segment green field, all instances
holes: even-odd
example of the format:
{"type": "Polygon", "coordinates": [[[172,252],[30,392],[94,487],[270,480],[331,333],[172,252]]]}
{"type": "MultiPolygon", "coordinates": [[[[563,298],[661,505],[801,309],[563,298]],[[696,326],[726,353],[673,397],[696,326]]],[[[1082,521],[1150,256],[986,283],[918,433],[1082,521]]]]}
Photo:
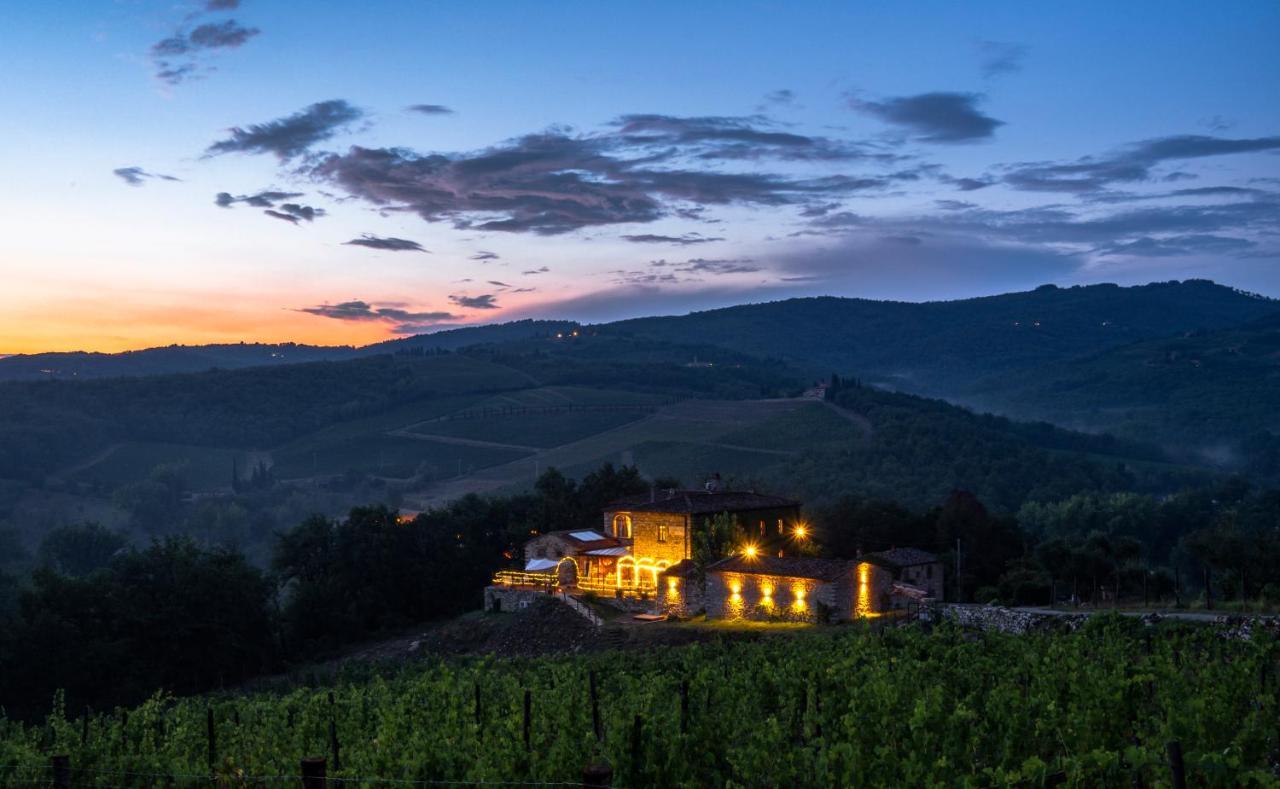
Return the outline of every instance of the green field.
{"type": "Polygon", "coordinates": [[[852,444],[863,438],[863,433],[855,424],[839,415],[834,410],[816,402],[810,402],[792,411],[727,434],[721,437],[722,442],[762,449],[796,451],[815,446],[835,444],[852,444]]]}
{"type": "Polygon", "coordinates": [[[246,475],[251,453],[233,449],[148,442],[130,442],[118,446],[92,465],[73,474],[72,480],[114,487],[143,479],[156,467],[162,465],[177,465],[182,467],[182,473],[187,485],[194,490],[204,490],[230,486],[234,463],[238,464],[240,473],[246,475]]]}
{"type": "Polygon", "coordinates": [[[445,436],[500,443],[545,448],[560,446],[631,422],[644,417],[645,411],[640,408],[623,411],[569,411],[540,414],[504,414],[424,423],[413,428],[415,434],[445,436]]]}
{"type": "Polygon", "coordinates": [[[645,475],[673,477],[695,487],[716,472],[726,479],[742,481],[768,478],[771,469],[786,461],[786,456],[749,451],[723,446],[675,442],[644,442],[634,447],[631,452],[635,464],[645,475]]]}
{"type": "Polygon", "coordinates": [[[690,646],[533,659],[429,659],[383,673],[356,671],[333,688],[178,700],[160,694],[140,708],[76,719],[56,708],[46,721],[25,725],[0,718],[0,783],[23,785],[46,781],[50,753],[68,754],[78,786],[173,785],[165,776],[231,785],[297,776],[301,757],[326,756],[331,781],[578,782],[587,763],[606,762],[617,786],[743,787],[922,786],[1169,786],[1168,742],[1179,742],[1190,786],[1274,787],[1280,712],[1277,641],[1263,632],[1251,641],[1225,640],[1210,628],[1168,623],[1154,629],[1118,616],[1097,616],[1074,633],[1013,635],[966,633],[954,628],[873,630],[859,625],[803,630],[779,637],[708,641],[690,646]]]}
{"type": "Polygon", "coordinates": [[[504,393],[490,397],[479,403],[480,407],[500,408],[507,407],[527,407],[573,405],[647,405],[668,402],[670,398],[660,395],[615,389],[600,389],[587,387],[551,386],[504,393]]]}
{"type": "Polygon", "coordinates": [[[375,433],[366,433],[311,441],[273,453],[275,476],[281,479],[340,474],[353,470],[385,477],[406,478],[421,473],[428,479],[447,478],[518,459],[527,453],[515,450],[442,443],[375,433]]]}

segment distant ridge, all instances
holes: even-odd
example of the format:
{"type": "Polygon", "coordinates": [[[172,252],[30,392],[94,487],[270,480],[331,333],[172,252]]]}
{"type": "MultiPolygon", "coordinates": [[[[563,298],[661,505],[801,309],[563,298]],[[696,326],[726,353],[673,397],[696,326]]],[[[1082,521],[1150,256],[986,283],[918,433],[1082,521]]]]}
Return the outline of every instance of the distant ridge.
{"type": "MultiPolygon", "coordinates": [[[[1186,280],[1127,287],[1105,284],[1063,288],[1048,284],[1030,291],[951,301],[914,303],[823,296],[735,306],[682,315],[630,319],[593,326],[597,332],[640,336],[675,343],[709,345],[761,357],[785,359],[817,374],[854,374],[892,387],[945,396],[986,376],[1091,354],[1130,343],[1193,331],[1230,328],[1280,313],[1280,302],[1203,280],[1186,280]]],[[[0,381],[137,376],[347,359],[402,351],[451,350],[477,345],[517,342],[569,331],[580,324],[563,320],[525,320],[451,329],[379,342],[365,347],[251,343],[162,347],[112,354],[79,352],[18,355],[0,358],[0,381]]]]}

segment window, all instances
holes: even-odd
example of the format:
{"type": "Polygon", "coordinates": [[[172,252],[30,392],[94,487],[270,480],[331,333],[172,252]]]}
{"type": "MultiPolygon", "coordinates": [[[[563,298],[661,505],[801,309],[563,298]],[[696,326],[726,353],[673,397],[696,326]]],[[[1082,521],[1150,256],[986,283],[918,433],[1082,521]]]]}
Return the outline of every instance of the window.
{"type": "Polygon", "coordinates": [[[766,527],[765,523],[762,519],[759,523],[760,537],[764,537],[766,533],[766,527]]]}
{"type": "Polygon", "coordinates": [[[669,525],[665,523],[659,523],[657,531],[657,541],[664,543],[668,541],[669,537],[669,525]]]}
{"type": "Polygon", "coordinates": [[[783,519],[779,518],[777,522],[777,526],[778,534],[781,535],[784,533],[784,524],[783,519]]]}
{"type": "Polygon", "coordinates": [[[615,537],[628,539],[632,537],[632,520],[630,516],[626,514],[619,514],[614,516],[613,525],[613,531],[615,537]]]}

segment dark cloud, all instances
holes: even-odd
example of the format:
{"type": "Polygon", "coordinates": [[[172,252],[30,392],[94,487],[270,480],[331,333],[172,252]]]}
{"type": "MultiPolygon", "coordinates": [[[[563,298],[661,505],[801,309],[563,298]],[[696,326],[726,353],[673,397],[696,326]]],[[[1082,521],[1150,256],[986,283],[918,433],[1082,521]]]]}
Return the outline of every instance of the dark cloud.
{"type": "Polygon", "coordinates": [[[339,131],[362,117],[364,113],[344,100],[330,100],[317,103],[287,117],[243,128],[237,127],[230,129],[231,137],[211,144],[206,151],[207,156],[236,152],[261,154],[270,152],[282,160],[293,158],[305,152],[311,145],[330,138],[339,131]]]}
{"type": "Polygon", "coordinates": [[[370,234],[363,234],[361,238],[351,240],[343,243],[347,245],[355,245],[375,249],[391,251],[413,251],[429,253],[429,250],[424,249],[418,242],[410,240],[392,237],[381,237],[370,234]]]}
{"type": "Polygon", "coordinates": [[[899,157],[894,154],[877,150],[867,145],[781,131],[769,120],[760,116],[739,117],[727,116],[683,117],[655,114],[634,114],[620,117],[614,124],[623,143],[652,148],[666,148],[683,156],[706,160],[715,159],[763,159],[826,161],[872,159],[883,161],[896,161],[899,157]]]}
{"type": "Polygon", "coordinates": [[[499,255],[490,251],[479,250],[475,254],[471,255],[469,259],[476,261],[490,261],[500,259],[499,255]]]}
{"type": "Polygon", "coordinates": [[[655,243],[671,244],[683,246],[723,241],[723,237],[707,237],[694,233],[681,236],[674,236],[655,234],[622,235],[624,240],[634,243],[655,243]]]}
{"type": "Polygon", "coordinates": [[[497,309],[496,296],[492,294],[487,294],[475,296],[468,296],[460,294],[449,295],[449,300],[458,306],[470,309],[479,309],[484,310],[497,309]]]}
{"type": "Polygon", "coordinates": [[[427,115],[437,115],[454,114],[454,110],[444,105],[432,104],[415,104],[406,108],[406,110],[427,115]]]}
{"type": "Polygon", "coordinates": [[[775,105],[790,105],[794,103],[797,97],[796,92],[790,89],[778,89],[766,93],[764,98],[767,103],[775,105]]]}
{"type": "Polygon", "coordinates": [[[496,287],[505,288],[509,288],[512,286],[507,283],[495,280],[491,280],[487,283],[496,287]]]}
{"type": "Polygon", "coordinates": [[[1161,238],[1155,238],[1144,236],[1128,242],[1104,245],[1095,251],[1102,256],[1167,257],[1204,253],[1238,253],[1254,248],[1256,243],[1246,239],[1206,234],[1201,235],[1178,235],[1161,238]]]}
{"type": "MultiPolygon", "coordinates": [[[[234,196],[226,192],[220,192],[215,197],[215,204],[224,208],[229,208],[238,203],[243,203],[251,206],[263,208],[275,208],[278,202],[303,196],[304,193],[266,190],[255,194],[234,196]]],[[[323,210],[317,209],[312,209],[316,215],[323,215],[323,210]]],[[[281,206],[282,210],[292,213],[287,206],[281,206]]]]}
{"type": "Polygon", "coordinates": [[[912,217],[878,218],[843,212],[810,220],[809,229],[796,235],[826,235],[842,238],[841,244],[866,243],[867,237],[904,236],[964,239],[962,243],[998,245],[1031,252],[1048,250],[1057,255],[1128,255],[1154,257],[1194,254],[1234,255],[1249,254],[1264,241],[1280,236],[1280,199],[1268,193],[1247,200],[1140,207],[1105,214],[1086,208],[1050,206],[1004,211],[975,208],[958,208],[942,213],[912,217]]]}
{"type": "Polygon", "coordinates": [[[994,185],[998,181],[988,178],[974,178],[966,177],[956,178],[948,176],[942,176],[939,180],[954,186],[961,191],[976,191],[994,185]]]}
{"type": "MultiPolygon", "coordinates": [[[[238,48],[260,33],[259,29],[243,26],[232,18],[219,22],[209,22],[198,25],[188,31],[179,31],[155,43],[151,48],[151,56],[155,66],[157,78],[170,85],[176,85],[194,76],[198,71],[197,61],[201,54],[217,50],[238,48]]],[[[234,9],[238,3],[213,0],[205,6],[210,11],[234,9]]]]}
{"type": "Polygon", "coordinates": [[[1141,141],[1103,157],[1087,157],[1068,163],[1026,163],[1007,167],[1003,182],[1020,190],[1083,193],[1098,191],[1114,183],[1130,183],[1151,180],[1153,168],[1164,162],[1226,155],[1280,150],[1280,136],[1245,139],[1230,139],[1199,135],[1181,135],[1141,141]]]}
{"type": "Polygon", "coordinates": [[[694,258],[681,263],[669,263],[665,260],[653,261],[650,265],[657,268],[669,267],[676,272],[718,275],[752,273],[758,272],[762,270],[761,266],[756,265],[749,259],[716,259],[694,258]]]}
{"type": "Polygon", "coordinates": [[[299,217],[292,214],[270,209],[266,209],[262,212],[268,216],[289,222],[295,225],[299,222],[299,217]]]}
{"type": "Polygon", "coordinates": [[[987,78],[992,78],[1021,71],[1027,51],[1025,46],[1011,43],[983,40],[977,42],[976,46],[979,54],[981,74],[987,78]]]}
{"type": "Polygon", "coordinates": [[[535,275],[545,273],[547,273],[551,270],[547,267],[543,266],[537,269],[528,270],[522,271],[522,275],[535,275]]]}
{"type": "Polygon", "coordinates": [[[407,310],[398,305],[376,307],[360,299],[332,305],[328,304],[298,309],[298,311],[336,320],[354,322],[375,322],[395,324],[391,330],[397,334],[412,334],[445,323],[458,320],[460,316],[445,311],[415,311],[407,310]]]}
{"type": "Polygon", "coordinates": [[[964,201],[944,199],[934,201],[935,205],[940,209],[950,211],[972,209],[978,207],[975,203],[964,201]]]}
{"type": "Polygon", "coordinates": [[[169,175],[149,172],[142,168],[137,166],[132,166],[114,169],[112,173],[132,186],[141,186],[149,179],[158,179],[168,181],[180,181],[181,179],[169,175]]]}
{"type": "Polygon", "coordinates": [[[207,0],[205,7],[206,11],[214,12],[219,11],[234,10],[238,8],[240,4],[240,0],[207,0]]]}
{"type": "Polygon", "coordinates": [[[421,154],[402,148],[351,148],[344,154],[329,154],[309,169],[313,177],[338,185],[350,195],[393,210],[412,211],[429,222],[448,221],[458,228],[553,235],[595,226],[649,222],[672,215],[701,219],[700,208],[733,204],[782,206],[876,190],[908,177],[908,173],[873,176],[836,175],[804,178],[771,174],[756,166],[745,172],[716,170],[713,160],[733,158],[792,160],[833,158],[862,158],[877,164],[901,159],[898,155],[854,151],[852,146],[761,127],[761,123],[739,118],[677,118],[654,115],[630,115],[616,121],[606,133],[580,136],[562,128],[525,136],[478,152],[458,154],[421,154]]]}
{"type": "Polygon", "coordinates": [[[983,98],[981,94],[969,93],[932,92],[911,96],[889,98],[882,101],[869,101],[854,97],[849,98],[850,106],[857,111],[876,117],[885,122],[904,127],[917,134],[920,141],[939,143],[962,143],[991,138],[996,130],[1003,122],[983,114],[976,106],[983,98]]]}

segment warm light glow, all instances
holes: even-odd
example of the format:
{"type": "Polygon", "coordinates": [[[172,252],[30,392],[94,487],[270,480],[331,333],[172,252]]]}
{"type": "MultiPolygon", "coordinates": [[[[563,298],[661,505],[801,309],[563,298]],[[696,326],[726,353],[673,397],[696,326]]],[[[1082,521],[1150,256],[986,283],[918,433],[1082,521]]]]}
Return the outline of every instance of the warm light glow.
{"type": "Polygon", "coordinates": [[[863,563],[858,566],[858,585],[855,603],[855,614],[861,617],[874,616],[869,582],[870,576],[870,564],[863,563]]]}
{"type": "Polygon", "coordinates": [[[669,578],[667,583],[668,595],[674,596],[678,594],[678,584],[676,578],[669,578]]]}
{"type": "Polygon", "coordinates": [[[762,598],[762,604],[766,606],[772,605],[773,585],[767,582],[762,582],[761,588],[762,598]]]}
{"type": "Polygon", "coordinates": [[[741,588],[741,582],[735,579],[730,584],[730,589],[733,597],[736,598],[740,596],[741,588]]]}
{"type": "Polygon", "coordinates": [[[801,541],[807,537],[808,533],[807,527],[802,523],[798,523],[793,528],[793,537],[801,541]]]}
{"type": "Polygon", "coordinates": [[[748,558],[755,558],[758,553],[758,548],[752,544],[748,544],[743,551],[744,555],[748,558]]]}
{"type": "Polygon", "coordinates": [[[793,588],[793,607],[797,610],[803,610],[806,605],[806,590],[804,586],[800,584],[796,584],[793,588]]]}

